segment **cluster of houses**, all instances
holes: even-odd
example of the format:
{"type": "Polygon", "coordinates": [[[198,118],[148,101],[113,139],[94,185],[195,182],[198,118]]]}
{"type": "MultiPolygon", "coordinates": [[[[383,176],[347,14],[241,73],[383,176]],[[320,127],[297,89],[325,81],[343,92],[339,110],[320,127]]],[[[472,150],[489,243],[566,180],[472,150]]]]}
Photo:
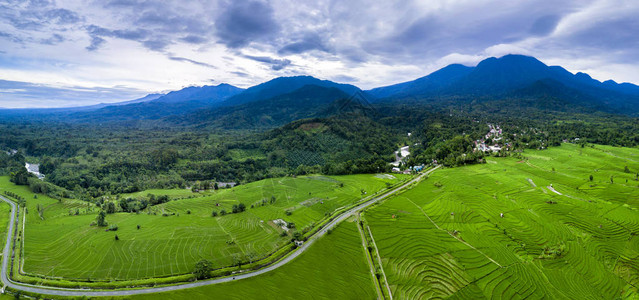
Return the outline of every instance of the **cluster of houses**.
{"type": "Polygon", "coordinates": [[[413,166],[406,169],[402,171],[399,167],[393,167],[392,170],[393,173],[412,174],[414,172],[421,172],[424,168],[426,166],[422,165],[417,165],[419,166],[413,166]]]}
{"type": "MultiPolygon", "coordinates": [[[[500,142],[502,139],[502,130],[498,125],[488,124],[489,132],[481,139],[474,141],[475,151],[490,152],[499,152],[503,148],[500,142]]],[[[508,143],[504,146],[508,147],[508,143]]]]}

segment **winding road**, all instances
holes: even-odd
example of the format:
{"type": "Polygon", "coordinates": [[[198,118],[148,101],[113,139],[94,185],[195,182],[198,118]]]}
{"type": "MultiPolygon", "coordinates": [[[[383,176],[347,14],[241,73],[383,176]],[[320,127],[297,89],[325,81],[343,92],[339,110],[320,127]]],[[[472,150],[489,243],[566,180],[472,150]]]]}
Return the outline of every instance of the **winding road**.
{"type": "Polygon", "coordinates": [[[395,194],[401,191],[412,184],[417,182],[440,167],[440,165],[425,172],[404,184],[384,194],[369,200],[344,212],[327,224],[306,242],[291,254],[284,258],[264,268],[248,273],[238,274],[233,277],[229,277],[198,281],[184,284],[159,287],[123,290],[109,290],[73,289],[47,287],[18,283],[9,279],[8,272],[9,261],[11,260],[11,240],[14,232],[16,209],[16,204],[0,195],[0,200],[9,203],[12,209],[6,242],[3,252],[2,259],[1,281],[4,286],[20,291],[40,294],[44,295],[67,296],[86,296],[90,297],[105,296],[124,296],[165,292],[235,281],[257,276],[274,270],[290,262],[307,250],[315,241],[325,235],[327,231],[348,218],[353,214],[359,211],[367,208],[377,202],[395,194]]]}

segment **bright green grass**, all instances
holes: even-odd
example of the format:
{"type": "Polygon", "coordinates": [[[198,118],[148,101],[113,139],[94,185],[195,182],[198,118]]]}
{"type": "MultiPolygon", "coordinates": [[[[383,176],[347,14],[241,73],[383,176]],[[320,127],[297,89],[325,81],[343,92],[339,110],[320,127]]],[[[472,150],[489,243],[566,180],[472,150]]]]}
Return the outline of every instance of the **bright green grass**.
{"type": "Polygon", "coordinates": [[[638,298],[639,270],[639,182],[633,180],[639,167],[639,150],[599,146],[592,149],[566,144],[546,151],[525,151],[528,162],[510,158],[489,159],[488,164],[440,170],[414,188],[368,211],[365,216],[377,243],[394,297],[398,299],[426,299],[430,298],[479,299],[488,298],[511,299],[526,298],[593,299],[638,298]],[[544,247],[560,247],[565,248],[561,256],[541,259],[544,247]],[[558,195],[549,189],[550,184],[563,195],[558,195]],[[626,164],[633,173],[623,173],[626,164]],[[591,173],[595,179],[591,184],[588,178],[591,173]],[[442,183],[442,188],[435,187],[434,182],[442,183]],[[456,240],[450,233],[458,231],[456,240]],[[609,183],[612,174],[615,184],[609,183]]]}
{"type": "Polygon", "coordinates": [[[0,249],[3,249],[5,244],[6,240],[7,229],[10,217],[11,210],[11,206],[5,202],[3,201],[1,202],[0,203],[0,240],[1,238],[0,245],[0,249]]]}
{"type": "Polygon", "coordinates": [[[362,199],[364,190],[370,194],[404,178],[384,179],[372,175],[333,176],[332,177],[316,176],[270,179],[239,186],[233,189],[223,189],[211,195],[197,198],[172,201],[152,208],[153,214],[118,213],[106,216],[108,222],[119,226],[118,232],[105,232],[104,228],[90,227],[98,210],[85,202],[74,200],[58,201],[39,194],[36,200],[26,187],[12,185],[5,176],[0,179],[0,188],[6,188],[22,195],[27,199],[28,213],[25,234],[24,269],[25,273],[76,279],[133,279],[165,276],[189,273],[197,261],[208,258],[217,267],[229,266],[237,259],[248,261],[263,257],[289,242],[290,237],[280,237],[281,230],[269,221],[280,219],[295,223],[298,229],[310,226],[337,208],[349,205],[362,199]],[[211,218],[211,211],[230,210],[232,205],[240,202],[247,205],[247,212],[211,218]],[[261,199],[270,200],[271,195],[276,197],[275,203],[261,206],[261,199]],[[44,221],[37,213],[38,203],[44,208],[44,221]],[[68,215],[77,208],[81,210],[79,216],[68,215]],[[164,217],[163,212],[176,215],[164,217]],[[291,211],[292,215],[286,215],[286,211],[291,211]],[[119,241],[113,239],[117,233],[119,241]]]}
{"type": "Polygon", "coordinates": [[[376,295],[371,276],[365,258],[364,250],[355,223],[345,222],[340,225],[330,234],[317,241],[310,249],[288,264],[271,272],[255,277],[234,282],[190,289],[174,292],[137,296],[133,299],[285,299],[374,299],[376,295]]]}

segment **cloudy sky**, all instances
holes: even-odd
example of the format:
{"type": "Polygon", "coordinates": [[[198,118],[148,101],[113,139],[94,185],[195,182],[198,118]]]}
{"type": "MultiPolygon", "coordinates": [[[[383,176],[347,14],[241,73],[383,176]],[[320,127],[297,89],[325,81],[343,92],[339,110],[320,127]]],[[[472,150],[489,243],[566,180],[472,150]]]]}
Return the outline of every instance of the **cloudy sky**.
{"type": "Polygon", "coordinates": [[[154,92],[176,90],[187,86],[226,83],[246,87],[280,76],[307,75],[356,85],[364,89],[415,79],[451,63],[475,64],[486,57],[515,53],[531,55],[550,65],[560,65],[574,72],[587,72],[597,79],[639,83],[639,1],[544,0],[540,1],[423,0],[419,1],[317,0],[177,1],[112,0],[0,0],[0,107],[59,107],[129,100],[154,92]]]}

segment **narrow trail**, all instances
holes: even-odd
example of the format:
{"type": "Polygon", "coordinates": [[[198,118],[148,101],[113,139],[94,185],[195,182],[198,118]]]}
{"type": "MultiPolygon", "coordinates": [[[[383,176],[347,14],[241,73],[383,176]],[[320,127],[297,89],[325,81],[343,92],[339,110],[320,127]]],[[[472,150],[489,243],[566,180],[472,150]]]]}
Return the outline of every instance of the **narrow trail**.
{"type": "Polygon", "coordinates": [[[23,214],[22,232],[21,245],[21,249],[22,253],[20,256],[20,268],[19,272],[22,274],[24,274],[24,250],[25,236],[26,212],[26,208],[25,211],[23,214]]]}
{"type": "Polygon", "coordinates": [[[383,294],[379,285],[379,282],[376,276],[375,272],[375,268],[367,248],[366,238],[365,237],[361,227],[359,224],[360,216],[358,216],[356,227],[357,227],[359,232],[362,243],[362,246],[366,254],[366,258],[369,268],[372,277],[376,284],[375,283],[376,288],[376,292],[378,296],[378,299],[384,299],[383,294]]]}
{"type": "Polygon", "coordinates": [[[463,240],[456,236],[450,232],[438,226],[425,212],[421,207],[409,199],[406,199],[418,208],[423,214],[438,230],[443,231],[450,235],[452,237],[474,250],[481,254],[495,264],[503,268],[503,266],[493,259],[491,258],[480,250],[463,240]]]}
{"type": "Polygon", "coordinates": [[[367,226],[367,230],[371,239],[372,242],[375,249],[376,254],[384,280],[388,293],[389,296],[391,300],[393,299],[392,293],[383,267],[381,256],[380,257],[379,251],[374,238],[370,229],[371,228],[367,226]]]}
{"type": "Polygon", "coordinates": [[[555,190],[554,187],[550,186],[547,186],[546,188],[551,191],[559,195],[563,195],[563,194],[555,190]]]}

